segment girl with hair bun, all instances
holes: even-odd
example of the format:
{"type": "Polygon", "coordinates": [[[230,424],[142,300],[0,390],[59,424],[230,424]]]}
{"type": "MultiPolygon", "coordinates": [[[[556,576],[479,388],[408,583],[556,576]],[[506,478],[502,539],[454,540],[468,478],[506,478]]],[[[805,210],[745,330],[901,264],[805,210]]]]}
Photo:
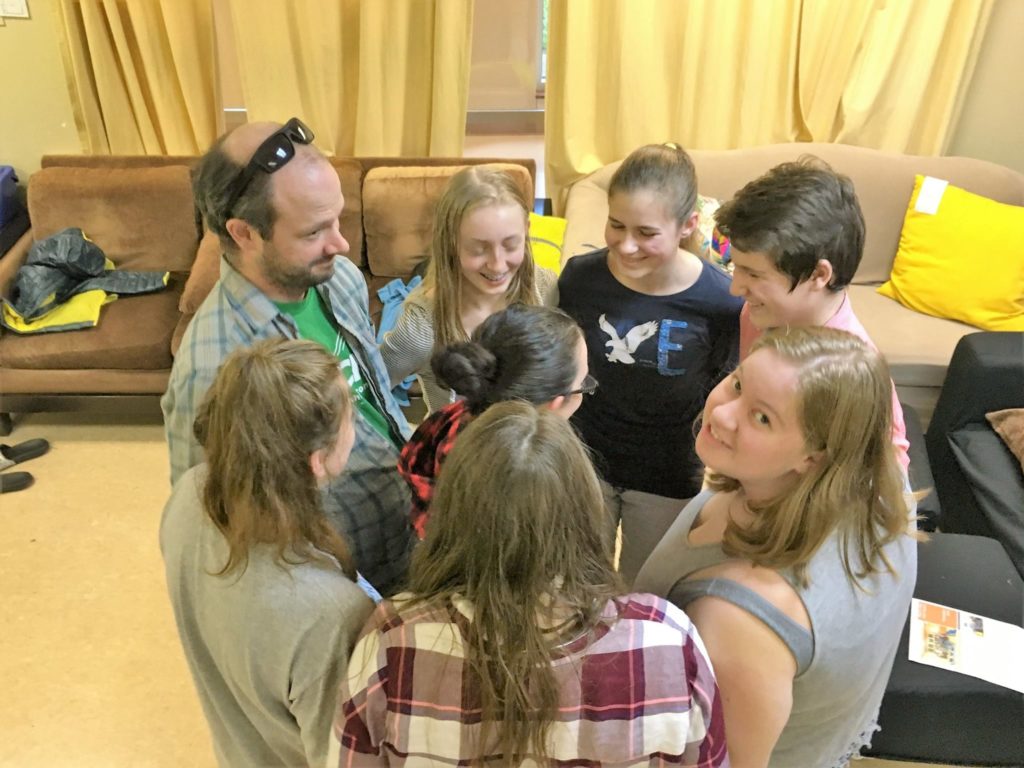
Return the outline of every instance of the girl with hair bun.
{"type": "Polygon", "coordinates": [[[432,357],[431,366],[438,381],[443,382],[462,398],[428,416],[401,451],[397,469],[411,486],[413,501],[412,523],[420,538],[424,538],[427,511],[440,468],[456,437],[473,419],[493,404],[509,400],[520,400],[551,411],[567,419],[580,407],[584,395],[594,392],[598,383],[589,375],[586,346],[579,328],[568,315],[554,308],[515,304],[492,315],[477,327],[469,341],[454,343],[438,350],[432,357]]]}

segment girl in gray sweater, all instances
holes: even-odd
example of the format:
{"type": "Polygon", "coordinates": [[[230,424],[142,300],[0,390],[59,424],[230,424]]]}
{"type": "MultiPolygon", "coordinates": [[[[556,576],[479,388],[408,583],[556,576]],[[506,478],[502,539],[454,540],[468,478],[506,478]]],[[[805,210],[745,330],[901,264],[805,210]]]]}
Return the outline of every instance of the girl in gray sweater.
{"type": "Polygon", "coordinates": [[[334,358],[311,341],[275,339],[236,351],[223,364],[200,409],[195,425],[196,437],[205,450],[206,462],[191,469],[177,481],[164,511],[160,535],[168,588],[181,641],[213,738],[215,752],[220,766],[295,766],[324,764],[336,692],[352,646],[374,605],[358,578],[347,544],[326,520],[319,489],[343,471],[354,439],[351,396],[334,358]]]}

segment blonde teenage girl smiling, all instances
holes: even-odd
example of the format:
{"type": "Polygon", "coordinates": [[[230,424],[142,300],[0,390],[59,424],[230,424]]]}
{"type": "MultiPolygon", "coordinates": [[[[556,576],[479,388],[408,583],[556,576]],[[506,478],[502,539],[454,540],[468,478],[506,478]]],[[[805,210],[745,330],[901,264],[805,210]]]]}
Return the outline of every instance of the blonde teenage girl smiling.
{"type": "Polygon", "coordinates": [[[556,275],[534,265],[530,248],[528,232],[529,205],[513,177],[500,169],[474,165],[455,174],[437,204],[428,270],[423,284],[409,295],[394,329],[386,334],[380,350],[394,385],[413,373],[420,378],[428,413],[454,401],[456,395],[438,382],[429,365],[434,348],[468,340],[473,331],[489,316],[515,302],[536,306],[554,289],[556,275]]]}
{"type": "Polygon", "coordinates": [[[710,490],[700,493],[681,513],[637,576],[635,588],[667,597],[692,617],[708,648],[723,696],[730,757],[734,766],[782,768],[842,768],[869,743],[911,600],[916,576],[916,549],[901,471],[891,447],[892,418],[889,371],[878,353],[852,334],[824,327],[770,331],[755,342],[748,358],[708,396],[695,448],[710,470],[710,490]]]}

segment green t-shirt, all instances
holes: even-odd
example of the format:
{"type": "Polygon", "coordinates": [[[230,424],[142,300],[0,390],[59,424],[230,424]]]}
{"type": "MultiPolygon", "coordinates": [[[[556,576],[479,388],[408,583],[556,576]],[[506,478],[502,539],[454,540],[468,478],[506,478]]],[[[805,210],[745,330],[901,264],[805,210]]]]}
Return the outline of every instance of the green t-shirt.
{"type": "Polygon", "coordinates": [[[315,289],[309,289],[302,302],[274,302],[278,309],[293,319],[302,337],[320,344],[339,360],[341,369],[352,391],[358,411],[379,433],[398,445],[380,406],[375,400],[373,392],[360,371],[358,363],[349,346],[315,289]]]}

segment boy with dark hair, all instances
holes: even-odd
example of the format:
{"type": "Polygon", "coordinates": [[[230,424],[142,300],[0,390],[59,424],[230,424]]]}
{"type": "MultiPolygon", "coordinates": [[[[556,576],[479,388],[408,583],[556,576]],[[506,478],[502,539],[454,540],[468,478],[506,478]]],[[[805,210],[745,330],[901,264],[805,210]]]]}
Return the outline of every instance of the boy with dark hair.
{"type": "MultiPolygon", "coordinates": [[[[848,331],[875,346],[854,313],[846,290],[862,259],[865,234],[864,219],[852,181],[818,158],[804,155],[797,161],[780,164],[746,185],[716,212],[717,227],[730,241],[730,256],[735,268],[730,292],[746,300],[740,316],[740,358],[744,359],[753,341],[766,329],[785,326],[823,326],[848,331]]],[[[902,410],[893,386],[893,442],[904,470],[910,465],[902,410]]]]}

